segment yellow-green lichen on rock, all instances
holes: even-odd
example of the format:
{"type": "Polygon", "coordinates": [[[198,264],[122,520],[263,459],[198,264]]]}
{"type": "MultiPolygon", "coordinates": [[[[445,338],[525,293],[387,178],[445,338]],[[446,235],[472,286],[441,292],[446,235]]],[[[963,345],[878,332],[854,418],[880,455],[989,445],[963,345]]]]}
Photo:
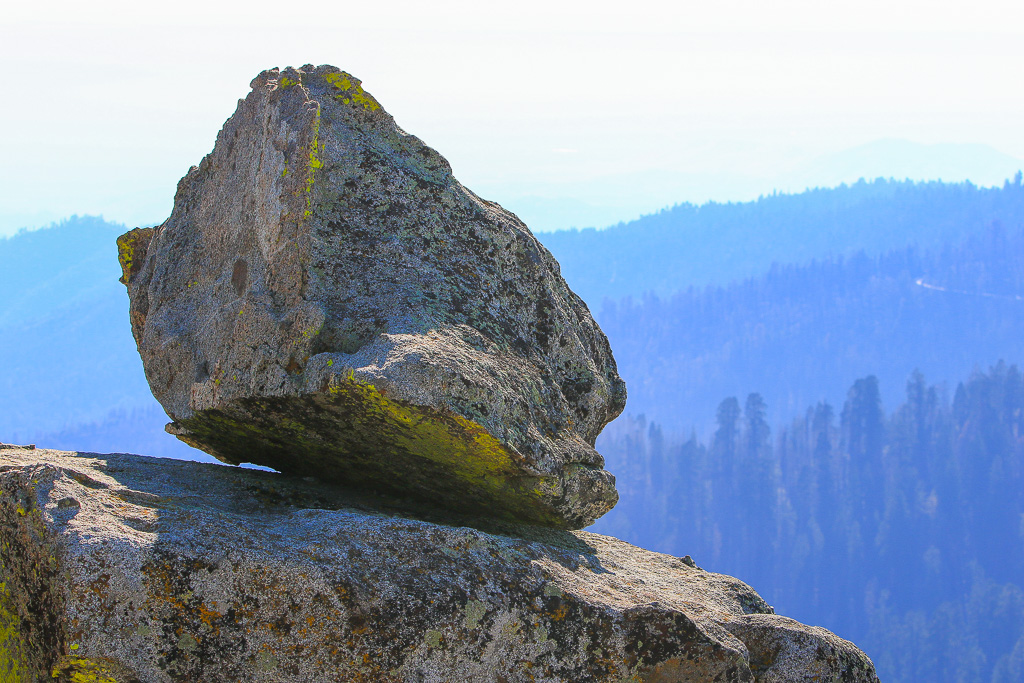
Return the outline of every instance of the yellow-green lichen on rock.
{"type": "Polygon", "coordinates": [[[135,228],[117,238],[118,258],[122,271],[120,282],[127,285],[133,274],[138,272],[141,267],[141,262],[145,258],[146,250],[154,232],[154,228],[135,228]]]}
{"type": "Polygon", "coordinates": [[[53,667],[50,678],[53,683],[138,683],[138,679],[123,666],[116,662],[105,658],[90,658],[75,656],[65,656],[53,667]]]}
{"type": "Polygon", "coordinates": [[[309,218],[312,214],[312,193],[314,185],[316,171],[324,166],[320,156],[323,151],[324,145],[319,141],[320,119],[320,111],[318,106],[315,113],[313,122],[312,133],[308,154],[308,171],[305,185],[306,207],[303,214],[304,218],[309,218]]]}
{"type": "Polygon", "coordinates": [[[355,104],[370,112],[380,109],[380,104],[368,93],[363,90],[360,80],[343,71],[326,73],[325,80],[339,92],[334,95],[335,99],[341,100],[344,104],[355,104]]]}
{"type": "Polygon", "coordinates": [[[292,397],[268,397],[239,401],[227,408],[199,412],[174,424],[173,431],[179,438],[231,464],[256,461],[282,471],[420,500],[425,503],[444,501],[443,506],[469,513],[486,509],[491,517],[555,527],[568,526],[553,504],[566,486],[557,477],[523,476],[506,447],[480,425],[460,415],[390,399],[372,385],[349,376],[333,377],[325,392],[292,397]],[[290,460],[295,452],[302,452],[302,459],[290,460]]]}

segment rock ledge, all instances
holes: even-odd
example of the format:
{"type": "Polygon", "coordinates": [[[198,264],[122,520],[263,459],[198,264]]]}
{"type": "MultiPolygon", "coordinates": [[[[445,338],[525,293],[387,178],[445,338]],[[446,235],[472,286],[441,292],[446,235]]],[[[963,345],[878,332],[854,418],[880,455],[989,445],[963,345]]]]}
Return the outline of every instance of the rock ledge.
{"type": "Polygon", "coordinates": [[[600,535],[510,525],[481,532],[454,518],[422,521],[397,513],[402,502],[370,500],[310,481],[263,472],[129,455],[80,454],[43,450],[7,449],[0,458],[0,674],[3,681],[69,680],[140,681],[365,681],[370,682],[681,681],[877,681],[871,661],[852,644],[828,632],[777,615],[751,588],[736,579],[703,571],[689,563],[600,535]]]}

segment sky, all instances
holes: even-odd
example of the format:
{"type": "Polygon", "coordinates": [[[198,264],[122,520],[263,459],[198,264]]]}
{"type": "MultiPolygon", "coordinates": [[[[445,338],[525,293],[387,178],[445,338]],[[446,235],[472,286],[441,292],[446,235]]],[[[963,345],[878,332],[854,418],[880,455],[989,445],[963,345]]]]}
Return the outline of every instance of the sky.
{"type": "Polygon", "coordinates": [[[844,4],[802,0],[604,3],[524,0],[513,4],[451,1],[244,3],[187,0],[171,3],[106,0],[84,3],[13,0],[0,20],[0,54],[9,72],[0,123],[0,236],[75,214],[96,214],[131,225],[160,223],[169,213],[177,180],[211,150],[217,132],[259,71],[276,66],[331,63],[356,75],[403,127],[443,153],[463,184],[515,211],[537,230],[606,225],[678,202],[743,201],[764,194],[878,176],[1000,183],[1024,163],[1024,5],[1004,1],[872,0],[844,4]]]}

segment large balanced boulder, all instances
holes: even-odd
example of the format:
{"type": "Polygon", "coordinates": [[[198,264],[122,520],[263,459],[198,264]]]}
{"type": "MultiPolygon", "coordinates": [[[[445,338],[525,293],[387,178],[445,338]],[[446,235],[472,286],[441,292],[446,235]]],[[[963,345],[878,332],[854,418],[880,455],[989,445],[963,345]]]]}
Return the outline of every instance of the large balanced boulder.
{"type": "Polygon", "coordinates": [[[564,528],[585,527],[617,502],[614,481],[593,446],[599,431],[624,408],[625,392],[606,339],[583,302],[567,286],[553,257],[515,216],[461,186],[440,154],[400,129],[356,78],[332,66],[263,71],[218,136],[214,150],[180,181],[171,216],[159,227],[133,230],[118,239],[123,276],[130,297],[132,328],[151,388],[173,421],[168,431],[228,463],[253,462],[287,472],[433,501],[483,514],[564,528]]]}
{"type": "Polygon", "coordinates": [[[733,578],[700,570],[690,560],[650,552],[601,535],[509,525],[486,532],[458,525],[458,519],[414,520],[335,487],[272,473],[135,456],[4,449],[0,459],[0,680],[21,683],[49,680],[116,683],[182,681],[429,683],[608,682],[878,682],[871,661],[852,644],[826,631],[779,616],[748,586],[733,578]]]}

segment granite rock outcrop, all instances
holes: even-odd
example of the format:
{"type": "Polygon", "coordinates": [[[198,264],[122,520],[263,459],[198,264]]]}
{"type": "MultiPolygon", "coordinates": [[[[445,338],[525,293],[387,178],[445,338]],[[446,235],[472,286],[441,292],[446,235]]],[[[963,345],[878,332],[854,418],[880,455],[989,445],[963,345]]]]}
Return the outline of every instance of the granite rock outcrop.
{"type": "Polygon", "coordinates": [[[606,339],[587,308],[562,279],[557,262],[516,216],[470,192],[455,179],[446,160],[416,137],[405,133],[355,77],[332,66],[261,72],[219,134],[214,149],[179,182],[171,216],[159,227],[132,230],[118,239],[119,256],[130,299],[131,325],[151,388],[171,418],[170,433],[228,463],[252,462],[286,472],[438,502],[467,511],[561,528],[583,528],[612,507],[617,499],[614,482],[593,445],[600,430],[624,408],[625,391],[606,339]]]}
{"type": "Polygon", "coordinates": [[[581,682],[878,682],[871,661],[850,642],[778,615],[748,586],[733,578],[700,570],[692,561],[646,551],[605,536],[496,522],[488,531],[469,528],[443,510],[413,520],[388,500],[372,499],[316,482],[272,473],[128,455],[79,454],[44,450],[6,449],[0,459],[0,678],[15,683],[93,680],[108,683],[188,681],[435,683],[581,682]]]}

